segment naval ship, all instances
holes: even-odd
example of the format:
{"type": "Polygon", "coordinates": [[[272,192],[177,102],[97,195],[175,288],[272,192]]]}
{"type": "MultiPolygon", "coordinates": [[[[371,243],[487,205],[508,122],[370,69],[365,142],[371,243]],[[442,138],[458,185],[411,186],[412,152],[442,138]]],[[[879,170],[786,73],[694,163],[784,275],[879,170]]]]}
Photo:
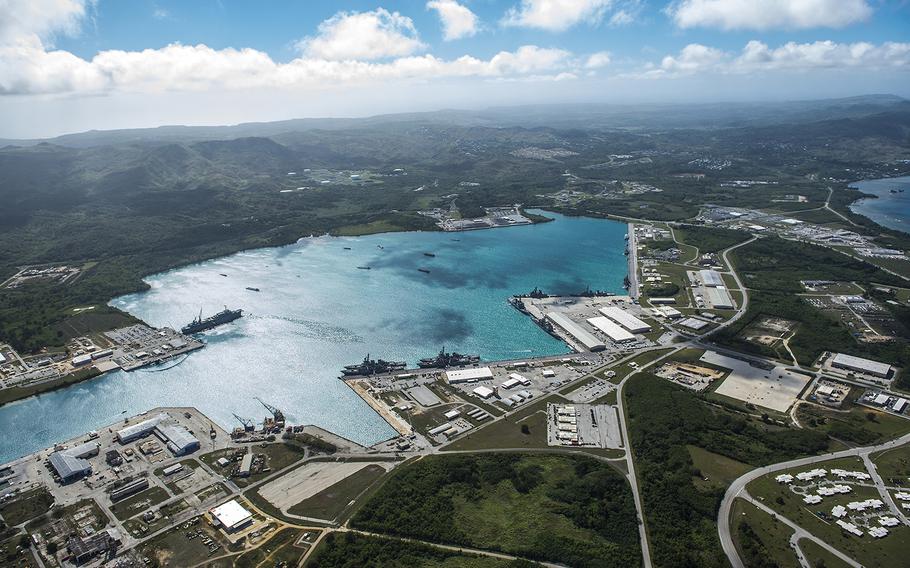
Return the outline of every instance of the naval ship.
{"type": "Polygon", "coordinates": [[[455,366],[460,366],[477,363],[481,360],[478,355],[466,355],[455,352],[446,354],[444,346],[437,356],[434,357],[421,359],[418,363],[419,368],[445,368],[455,366]]]}
{"type": "Polygon", "coordinates": [[[381,374],[406,369],[407,363],[403,361],[399,361],[371,360],[369,354],[364,359],[362,363],[345,366],[341,371],[343,377],[360,376],[368,376],[376,374],[381,374]]]}
{"type": "Polygon", "coordinates": [[[199,333],[223,324],[229,323],[242,317],[242,309],[230,310],[226,308],[224,310],[212,316],[202,319],[202,312],[189,324],[180,329],[182,334],[187,335],[199,333]]]}

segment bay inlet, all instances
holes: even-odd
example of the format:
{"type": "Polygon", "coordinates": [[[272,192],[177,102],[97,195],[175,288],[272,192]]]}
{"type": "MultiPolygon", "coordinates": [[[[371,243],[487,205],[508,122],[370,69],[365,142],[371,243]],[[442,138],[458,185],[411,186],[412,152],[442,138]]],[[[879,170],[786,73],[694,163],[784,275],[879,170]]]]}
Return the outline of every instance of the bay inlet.
{"type": "Polygon", "coordinates": [[[366,445],[394,436],[394,430],[338,378],[340,367],[370,356],[414,363],[420,358],[435,354],[440,348],[478,354],[486,361],[560,354],[570,350],[508,304],[508,297],[538,287],[549,293],[575,293],[588,287],[621,293],[627,269],[624,246],[625,223],[548,214],[553,223],[459,233],[393,233],[351,238],[315,237],[288,246],[247,251],[149,276],[150,291],[117,298],[110,303],[156,326],[182,327],[199,313],[210,314],[227,307],[244,309],[244,318],[201,335],[208,346],[169,368],[110,373],[99,378],[0,407],[0,430],[13,434],[0,438],[0,464],[157,406],[194,406],[229,430],[236,425],[232,414],[261,420],[266,411],[255,397],[283,409],[291,424],[315,424],[366,445]]]}

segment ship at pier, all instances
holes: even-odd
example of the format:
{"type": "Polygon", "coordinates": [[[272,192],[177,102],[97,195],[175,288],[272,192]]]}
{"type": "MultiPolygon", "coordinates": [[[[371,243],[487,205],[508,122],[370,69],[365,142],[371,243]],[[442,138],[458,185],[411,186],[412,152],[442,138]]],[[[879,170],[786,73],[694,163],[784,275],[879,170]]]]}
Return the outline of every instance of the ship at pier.
{"type": "Polygon", "coordinates": [[[381,359],[375,360],[370,359],[370,355],[368,354],[361,363],[352,365],[345,366],[341,371],[343,377],[362,376],[367,376],[403,370],[407,367],[407,363],[403,361],[386,361],[381,359]]]}
{"type": "Polygon", "coordinates": [[[419,368],[444,368],[457,366],[461,366],[478,363],[481,358],[477,355],[468,355],[455,352],[451,353],[447,353],[443,347],[439,354],[434,357],[421,359],[418,363],[419,368]]]}
{"type": "Polygon", "coordinates": [[[226,308],[224,310],[206,318],[202,318],[202,312],[190,323],[185,326],[181,329],[181,333],[185,335],[189,335],[202,332],[213,328],[236,320],[242,317],[242,309],[230,310],[226,308]]]}

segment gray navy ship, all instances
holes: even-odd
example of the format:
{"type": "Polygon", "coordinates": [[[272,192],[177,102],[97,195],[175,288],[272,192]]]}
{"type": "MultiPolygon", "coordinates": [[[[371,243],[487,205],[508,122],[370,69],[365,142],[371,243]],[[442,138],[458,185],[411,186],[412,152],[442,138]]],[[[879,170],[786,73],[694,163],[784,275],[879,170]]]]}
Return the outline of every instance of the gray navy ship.
{"type": "Polygon", "coordinates": [[[406,362],[400,361],[371,360],[369,354],[364,359],[362,363],[345,366],[341,371],[342,377],[361,376],[368,376],[376,374],[380,374],[402,370],[407,366],[406,362]]]}
{"type": "Polygon", "coordinates": [[[242,317],[242,309],[230,310],[226,308],[222,311],[217,313],[209,317],[203,319],[201,311],[198,317],[181,329],[181,333],[185,335],[189,335],[208,330],[223,324],[229,323],[242,317]]]}

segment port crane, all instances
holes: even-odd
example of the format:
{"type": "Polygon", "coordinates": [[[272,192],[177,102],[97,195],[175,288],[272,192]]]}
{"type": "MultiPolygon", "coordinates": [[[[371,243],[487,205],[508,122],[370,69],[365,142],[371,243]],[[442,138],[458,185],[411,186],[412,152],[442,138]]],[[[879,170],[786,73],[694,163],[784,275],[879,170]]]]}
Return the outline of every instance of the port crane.
{"type": "Polygon", "coordinates": [[[273,416],[270,418],[266,417],[264,424],[264,430],[283,429],[285,425],[285,418],[283,412],[279,409],[271,405],[256,397],[256,400],[260,402],[273,416]]]}
{"type": "Polygon", "coordinates": [[[234,418],[240,422],[243,426],[243,430],[246,432],[251,432],[255,430],[255,424],[252,419],[248,419],[241,417],[236,414],[233,414],[234,418]]]}

